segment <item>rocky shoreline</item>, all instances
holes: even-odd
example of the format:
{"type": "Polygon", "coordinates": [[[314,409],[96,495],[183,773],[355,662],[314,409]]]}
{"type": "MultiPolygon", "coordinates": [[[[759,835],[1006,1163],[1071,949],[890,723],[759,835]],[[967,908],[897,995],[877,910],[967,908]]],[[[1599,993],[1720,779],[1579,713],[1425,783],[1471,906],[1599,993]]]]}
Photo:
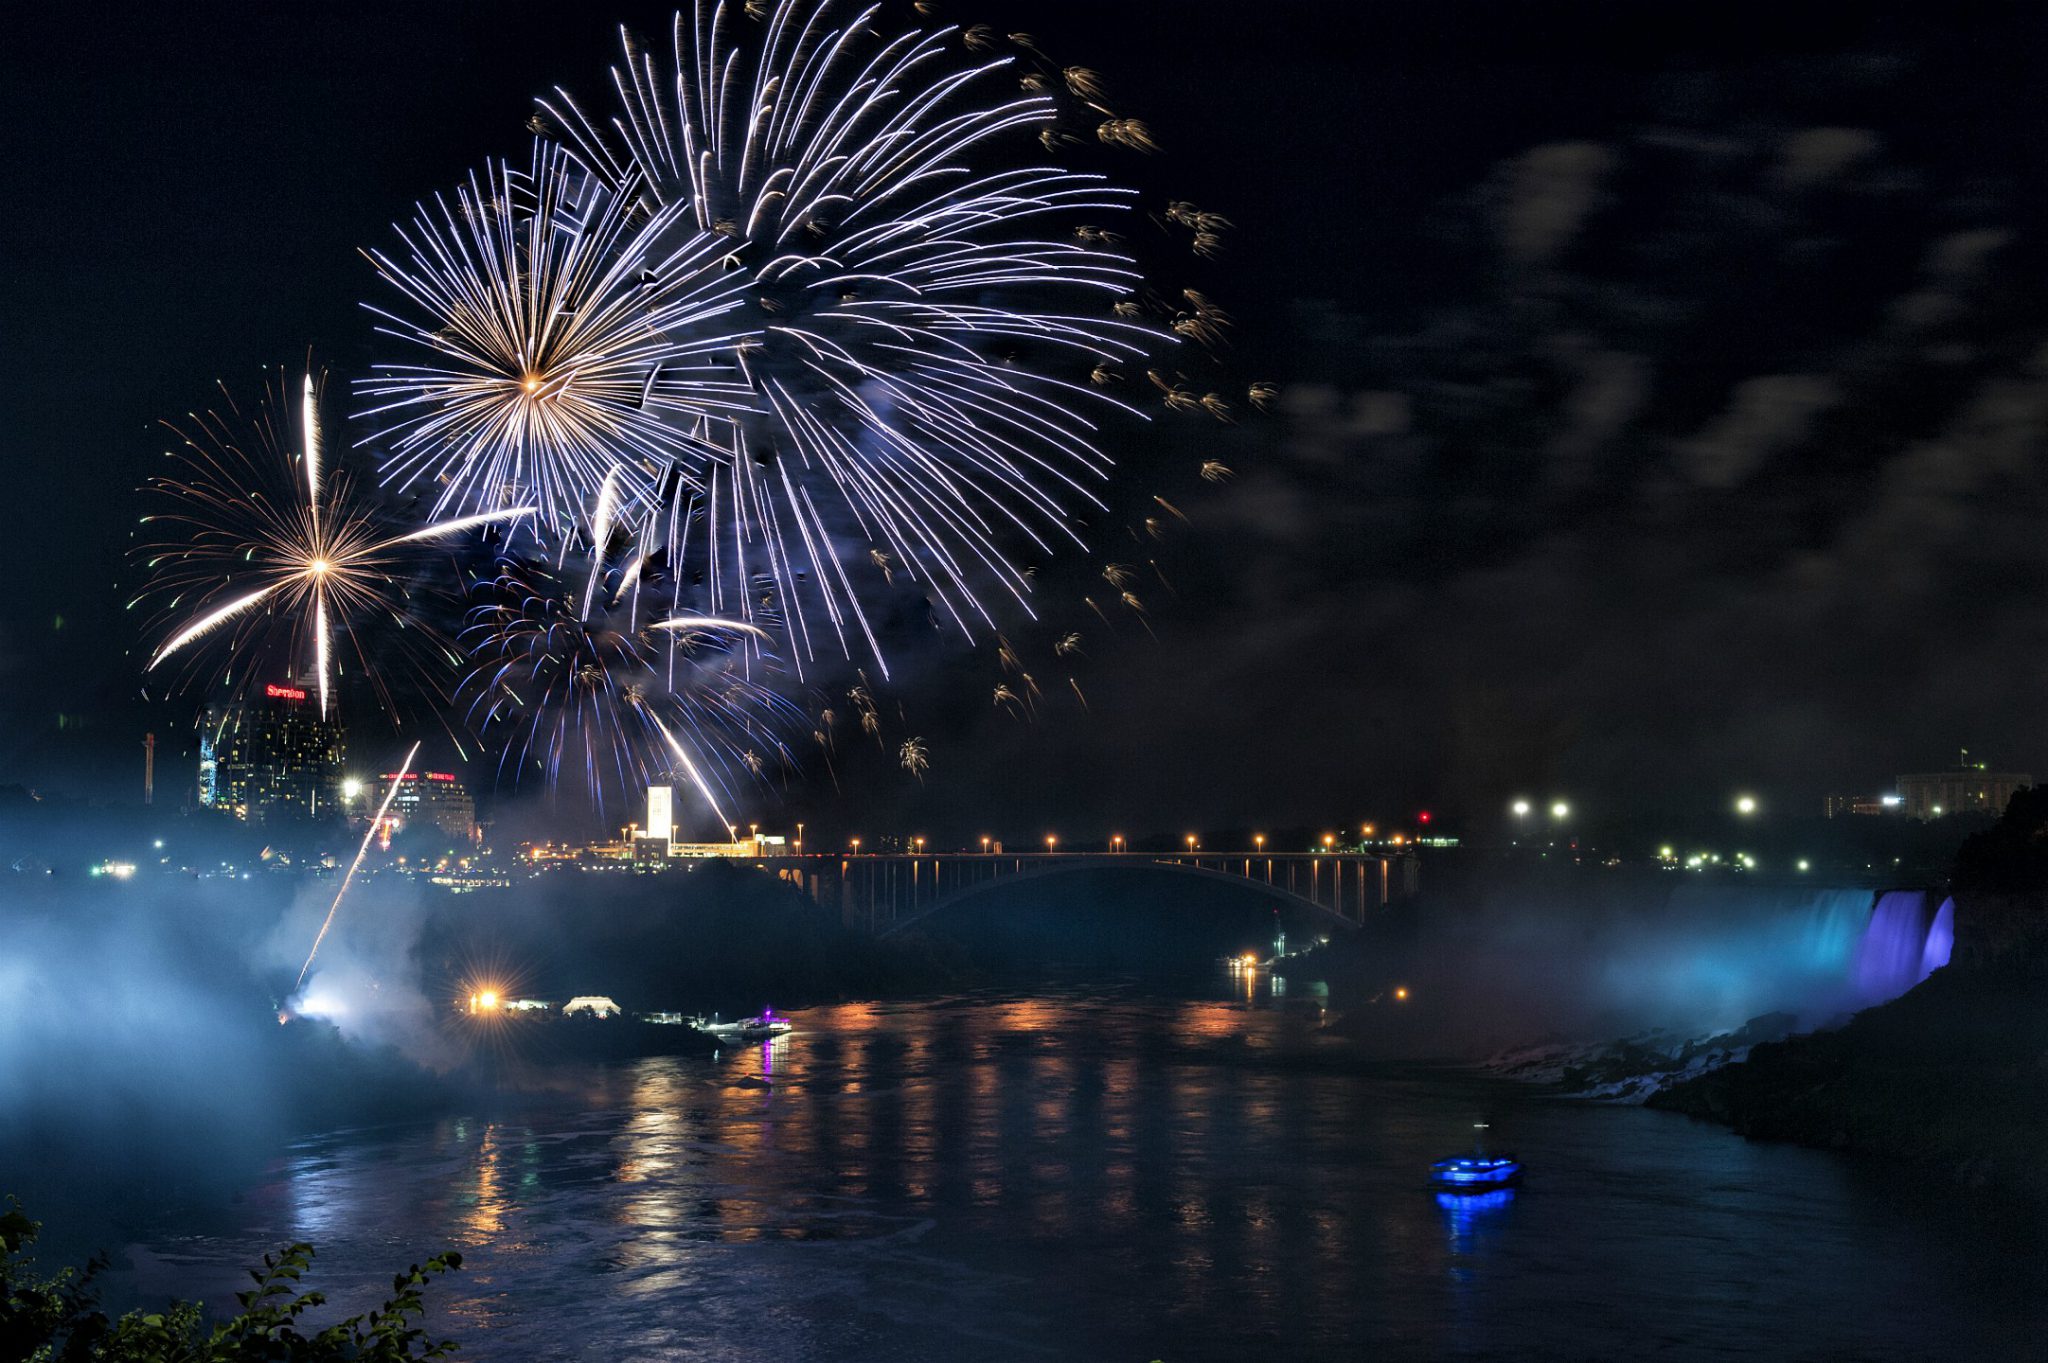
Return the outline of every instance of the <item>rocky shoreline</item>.
{"type": "Polygon", "coordinates": [[[1747,1059],[1756,1046],[1785,1039],[1794,1033],[1799,1021],[1793,1014],[1778,1012],[1756,1017],[1733,1031],[1702,1038],[1658,1030],[1618,1040],[1595,1043],[1541,1043],[1508,1049],[1488,1058],[1483,1068],[1500,1077],[1546,1087],[1563,1096],[1632,1105],[1645,1104],[1670,1088],[1747,1059]]]}
{"type": "Polygon", "coordinates": [[[1893,1002],[1863,1011],[1839,1028],[1757,1045],[1746,1059],[1651,1094],[1646,1105],[1725,1124],[1749,1139],[1776,1140],[1907,1162],[1965,1184],[2006,1188],[2048,1198],[2048,1165],[2041,1159],[2041,1140],[2048,1131],[2048,980],[2034,969],[1973,970],[1951,966],[1893,1002]]]}

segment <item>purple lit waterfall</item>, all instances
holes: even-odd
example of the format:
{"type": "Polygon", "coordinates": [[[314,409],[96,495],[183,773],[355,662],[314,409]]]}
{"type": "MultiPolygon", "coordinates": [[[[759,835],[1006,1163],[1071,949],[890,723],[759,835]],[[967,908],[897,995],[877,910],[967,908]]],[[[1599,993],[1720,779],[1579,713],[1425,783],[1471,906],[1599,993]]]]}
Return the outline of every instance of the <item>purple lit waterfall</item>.
{"type": "Polygon", "coordinates": [[[1955,906],[1953,898],[1944,898],[1927,932],[1923,947],[1919,978],[1924,979],[1935,970],[1948,964],[1954,943],[1954,928],[1955,906]]]}
{"type": "Polygon", "coordinates": [[[1947,962],[1953,942],[1953,901],[1945,899],[1930,917],[1929,908],[1930,893],[1922,890],[1892,890],[1880,895],[1856,949],[1853,982],[1858,1002],[1867,1005],[1883,1002],[1902,994],[1947,962]]]}

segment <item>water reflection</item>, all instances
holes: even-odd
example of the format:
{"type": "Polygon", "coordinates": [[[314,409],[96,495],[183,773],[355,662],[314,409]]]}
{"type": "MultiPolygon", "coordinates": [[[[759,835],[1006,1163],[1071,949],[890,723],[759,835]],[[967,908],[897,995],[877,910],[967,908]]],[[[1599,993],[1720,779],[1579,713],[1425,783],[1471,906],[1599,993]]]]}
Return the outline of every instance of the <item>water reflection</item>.
{"type": "MultiPolygon", "coordinates": [[[[1753,1145],[1656,1113],[1559,1105],[1455,1075],[1361,1069],[1317,1032],[1314,1012],[1245,1004],[1234,981],[1214,1000],[1165,1001],[1113,993],[826,1008],[798,1014],[793,1035],[718,1055],[564,1067],[486,1116],[308,1142],[246,1206],[290,1206],[295,1230],[320,1242],[323,1284],[350,1310],[379,1299],[393,1267],[451,1245],[470,1258],[447,1306],[481,1358],[706,1356],[787,1363],[1011,1357],[1621,1357],[1654,1333],[1662,1356],[1885,1356],[1997,1356],[2002,1330],[2039,1327],[2041,1247],[1957,1234],[1928,1248],[1924,1220],[1957,1214],[1939,1199],[1910,1221],[1824,1156],[1753,1145]],[[1422,1184],[1428,1163],[1484,1109],[1545,1173],[1544,1196],[1434,1194],[1422,1184]],[[1597,1320],[1557,1309],[1566,1300],[1606,1302],[1597,1320]],[[1970,1340],[1929,1322],[1990,1321],[1970,1340]]],[[[281,1229],[252,1218],[242,1233],[179,1249],[190,1286],[217,1297],[281,1229]]]]}
{"type": "Polygon", "coordinates": [[[1515,1189],[1498,1189],[1482,1193],[1460,1193],[1438,1192],[1434,1197],[1443,1214],[1448,1233],[1450,1251],[1455,1257],[1473,1253],[1477,1236],[1490,1220],[1496,1218],[1515,1202],[1515,1189]]]}

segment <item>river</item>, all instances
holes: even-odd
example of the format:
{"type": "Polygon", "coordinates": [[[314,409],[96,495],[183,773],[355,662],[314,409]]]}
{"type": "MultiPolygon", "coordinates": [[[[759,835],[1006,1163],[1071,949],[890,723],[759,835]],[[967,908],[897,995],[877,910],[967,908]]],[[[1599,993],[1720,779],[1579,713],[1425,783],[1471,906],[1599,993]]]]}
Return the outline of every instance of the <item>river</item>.
{"type": "Polygon", "coordinates": [[[1171,997],[1130,988],[844,1005],[799,1012],[794,1036],[730,1054],[551,1068],[486,1110],[412,1124],[328,1133],[295,1143],[224,1205],[136,1225],[109,1285],[122,1297],[174,1292],[223,1302],[264,1250],[301,1238],[319,1246],[312,1282],[352,1309],[379,1300],[393,1270],[445,1247],[463,1251],[466,1267],[432,1289],[431,1328],[461,1340],[464,1358],[760,1361],[1339,1359],[1874,1359],[2035,1357],[2048,1322],[2048,1251],[2024,1209],[1803,1150],[1754,1145],[1671,1114],[1576,1104],[1454,1071],[1367,1065],[1318,1032],[1316,1014],[1221,985],[1212,997],[1171,997]],[[1522,1191],[1459,1204],[1422,1187],[1423,1167],[1461,1144],[1482,1115],[1531,1168],[1522,1191]]]}

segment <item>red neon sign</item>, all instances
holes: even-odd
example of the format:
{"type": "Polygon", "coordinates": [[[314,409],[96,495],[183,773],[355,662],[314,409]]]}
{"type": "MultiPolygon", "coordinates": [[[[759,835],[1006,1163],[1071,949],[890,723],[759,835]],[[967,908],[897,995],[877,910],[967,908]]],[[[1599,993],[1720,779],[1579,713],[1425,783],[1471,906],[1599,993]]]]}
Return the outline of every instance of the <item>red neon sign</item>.
{"type": "Polygon", "coordinates": [[[302,701],[307,698],[307,692],[302,689],[271,684],[267,684],[265,688],[266,697],[302,701]]]}

